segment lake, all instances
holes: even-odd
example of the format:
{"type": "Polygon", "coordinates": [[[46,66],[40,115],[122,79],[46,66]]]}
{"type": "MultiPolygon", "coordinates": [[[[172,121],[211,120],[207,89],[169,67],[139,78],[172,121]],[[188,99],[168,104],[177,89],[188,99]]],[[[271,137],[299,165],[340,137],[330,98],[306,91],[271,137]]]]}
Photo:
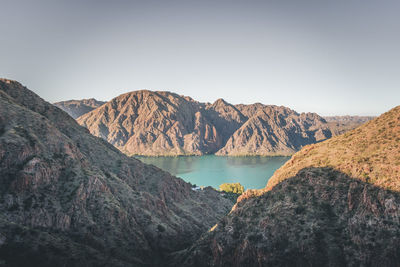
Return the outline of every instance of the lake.
{"type": "Polygon", "coordinates": [[[247,189],[259,189],[265,187],[267,182],[276,170],[286,162],[291,157],[260,157],[256,156],[242,157],[227,157],[210,155],[204,156],[170,157],[136,157],[145,163],[154,165],[169,172],[174,175],[180,177],[186,181],[199,186],[211,186],[218,189],[220,184],[225,183],[232,183],[239,182],[247,189]]]}

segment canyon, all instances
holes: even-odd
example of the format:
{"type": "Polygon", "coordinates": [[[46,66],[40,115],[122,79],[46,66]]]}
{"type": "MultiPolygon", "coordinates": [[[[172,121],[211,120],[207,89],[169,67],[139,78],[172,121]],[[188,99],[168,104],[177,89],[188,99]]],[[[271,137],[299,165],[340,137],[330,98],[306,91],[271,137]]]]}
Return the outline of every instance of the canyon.
{"type": "Polygon", "coordinates": [[[328,121],[314,113],[299,113],[284,107],[261,105],[232,105],[221,99],[212,104],[199,102],[167,92],[139,91],[122,95],[78,117],[77,121],[54,105],[48,103],[16,81],[0,78],[0,265],[11,266],[297,266],[397,266],[400,258],[400,105],[376,118],[335,118],[328,121]],[[193,191],[192,185],[156,167],[124,154],[134,155],[139,147],[143,154],[170,155],[214,153],[218,155],[242,155],[247,154],[270,155],[296,153],[272,177],[263,189],[245,191],[234,203],[211,187],[193,191]],[[359,127],[341,134],[331,130],[329,123],[348,123],[361,123],[359,127]]]}

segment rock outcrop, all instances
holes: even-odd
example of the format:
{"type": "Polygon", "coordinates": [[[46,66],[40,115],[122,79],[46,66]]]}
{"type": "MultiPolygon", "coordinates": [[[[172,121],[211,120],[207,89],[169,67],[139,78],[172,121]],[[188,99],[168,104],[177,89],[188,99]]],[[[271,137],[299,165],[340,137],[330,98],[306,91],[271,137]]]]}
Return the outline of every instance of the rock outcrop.
{"type": "Polygon", "coordinates": [[[191,185],[153,166],[144,164],[138,160],[126,156],[104,140],[93,136],[83,127],[79,126],[67,113],[48,103],[15,81],[0,79],[0,265],[15,266],[164,266],[164,260],[167,254],[191,245],[199,236],[230,210],[233,203],[221,197],[219,193],[210,188],[199,191],[192,191],[191,185]]]}
{"type": "Polygon", "coordinates": [[[221,99],[212,104],[198,102],[190,98],[167,92],[155,92],[143,90],[128,93],[115,98],[102,106],[78,118],[78,122],[89,129],[92,134],[106,140],[128,155],[146,155],[150,156],[167,155],[199,155],[215,153],[219,155],[285,155],[292,154],[305,145],[317,142],[332,137],[331,132],[325,120],[313,113],[305,113],[299,114],[287,107],[269,106],[259,104],[234,106],[221,99]]]}
{"type": "Polygon", "coordinates": [[[265,189],[248,191],[238,199],[237,203],[230,213],[206,233],[190,248],[175,254],[170,261],[181,266],[398,266],[400,259],[400,110],[399,106],[354,130],[345,134],[320,143],[307,146],[298,152],[274,174],[265,189]]]}
{"type": "Polygon", "coordinates": [[[63,101],[54,103],[54,105],[58,107],[66,112],[72,117],[75,119],[89,112],[106,103],[106,102],[96,100],[96,99],[92,98],[90,99],[75,100],[63,101]]]}

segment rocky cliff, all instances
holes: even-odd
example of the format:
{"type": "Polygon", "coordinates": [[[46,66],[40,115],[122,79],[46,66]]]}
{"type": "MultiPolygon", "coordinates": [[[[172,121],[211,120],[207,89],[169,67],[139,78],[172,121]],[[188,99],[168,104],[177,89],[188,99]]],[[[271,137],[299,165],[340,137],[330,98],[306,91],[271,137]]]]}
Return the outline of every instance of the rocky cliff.
{"type": "Polygon", "coordinates": [[[199,191],[192,191],[191,185],[153,166],[146,165],[135,159],[129,158],[103,140],[93,136],[84,128],[80,126],[66,113],[46,102],[17,82],[1,79],[0,84],[0,265],[15,266],[164,266],[163,262],[167,254],[187,247],[231,208],[232,203],[221,197],[219,193],[210,188],[199,191]]]}
{"type": "Polygon", "coordinates": [[[317,142],[332,137],[331,132],[325,120],[313,113],[299,114],[285,107],[269,106],[259,104],[234,106],[221,99],[212,104],[198,102],[188,97],[184,97],[170,92],[155,92],[144,90],[127,93],[115,98],[104,105],[78,118],[78,122],[89,129],[91,133],[106,140],[128,155],[198,155],[215,153],[219,155],[285,155],[292,154],[305,145],[317,142]]]}
{"type": "Polygon", "coordinates": [[[296,154],[274,174],[265,190],[255,191],[247,191],[238,201],[232,211],[205,234],[190,248],[175,254],[171,261],[182,266],[397,266],[400,261],[400,145],[400,106],[350,132],[323,142],[305,147],[296,154]]]}
{"type": "Polygon", "coordinates": [[[63,101],[54,103],[54,105],[58,107],[66,112],[72,117],[75,119],[89,112],[106,103],[106,102],[96,100],[96,99],[92,98],[90,99],[75,100],[63,101]]]}

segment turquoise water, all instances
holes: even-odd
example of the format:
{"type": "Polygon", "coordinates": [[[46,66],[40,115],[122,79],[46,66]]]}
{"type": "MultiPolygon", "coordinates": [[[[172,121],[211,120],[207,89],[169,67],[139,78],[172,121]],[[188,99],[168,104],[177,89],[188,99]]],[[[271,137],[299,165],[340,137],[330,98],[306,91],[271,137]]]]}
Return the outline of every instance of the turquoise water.
{"type": "Polygon", "coordinates": [[[152,164],[160,168],[169,172],[174,175],[182,178],[186,181],[199,186],[211,186],[218,189],[221,183],[232,183],[239,182],[247,189],[258,189],[263,188],[276,169],[283,165],[290,157],[259,157],[255,156],[247,157],[226,157],[210,155],[204,156],[172,157],[137,157],[146,164],[152,164]]]}

